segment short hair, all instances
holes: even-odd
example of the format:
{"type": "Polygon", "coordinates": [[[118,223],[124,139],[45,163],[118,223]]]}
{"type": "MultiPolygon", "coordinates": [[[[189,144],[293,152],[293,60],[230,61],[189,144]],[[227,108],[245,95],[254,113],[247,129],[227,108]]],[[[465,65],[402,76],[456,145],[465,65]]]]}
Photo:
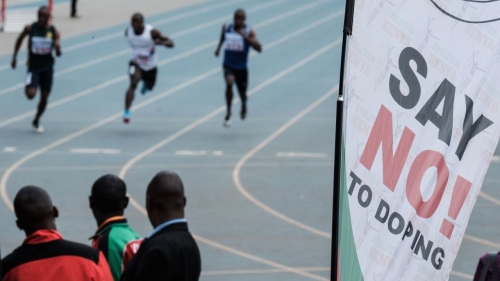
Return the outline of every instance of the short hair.
{"type": "Polygon", "coordinates": [[[104,213],[123,212],[125,208],[126,196],[127,191],[125,182],[121,179],[114,175],[108,174],[103,176],[96,180],[92,187],[91,195],[95,207],[99,210],[104,213]]]}
{"type": "Polygon", "coordinates": [[[13,202],[14,208],[15,213],[17,218],[23,221],[32,223],[52,217],[53,206],[52,201],[48,193],[43,189],[39,187],[35,186],[25,186],[19,190],[13,202]]]}
{"type": "Polygon", "coordinates": [[[46,11],[50,12],[50,10],[48,6],[44,5],[42,6],[38,9],[38,13],[42,12],[44,10],[48,10],[46,11]]]}

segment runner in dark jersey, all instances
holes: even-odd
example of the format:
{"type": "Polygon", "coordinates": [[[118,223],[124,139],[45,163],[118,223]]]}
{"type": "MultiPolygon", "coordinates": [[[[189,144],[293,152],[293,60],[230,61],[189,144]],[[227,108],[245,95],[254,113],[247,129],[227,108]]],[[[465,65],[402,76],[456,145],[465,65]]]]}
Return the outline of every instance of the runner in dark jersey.
{"type": "Polygon", "coordinates": [[[262,48],[253,29],[245,23],[246,15],[242,9],[238,9],[234,15],[234,24],[227,24],[223,26],[220,41],[215,53],[216,56],[219,56],[220,50],[224,43],[224,61],[223,66],[226,85],[226,93],[227,113],[223,124],[227,129],[231,124],[231,108],[233,97],[233,83],[236,82],[242,105],[240,114],[242,119],[245,119],[247,112],[247,95],[246,95],[248,80],[248,67],[247,63],[250,47],[254,48],[256,51],[261,52],[262,48]]]}
{"type": "Polygon", "coordinates": [[[28,71],[26,81],[25,93],[28,99],[32,99],[36,96],[37,88],[40,87],[41,93],[41,97],[36,116],[32,123],[34,128],[37,133],[43,133],[43,128],[39,123],[40,118],[45,110],[52,85],[53,77],[53,69],[54,59],[52,55],[54,49],[57,56],[61,56],[60,40],[60,36],[57,30],[50,23],[50,11],[48,7],[42,6],[38,11],[38,21],[31,25],[27,25],[19,36],[16,42],[11,67],[15,68],[17,64],[17,54],[25,37],[29,36],[28,48],[29,52],[28,65],[28,71]]]}

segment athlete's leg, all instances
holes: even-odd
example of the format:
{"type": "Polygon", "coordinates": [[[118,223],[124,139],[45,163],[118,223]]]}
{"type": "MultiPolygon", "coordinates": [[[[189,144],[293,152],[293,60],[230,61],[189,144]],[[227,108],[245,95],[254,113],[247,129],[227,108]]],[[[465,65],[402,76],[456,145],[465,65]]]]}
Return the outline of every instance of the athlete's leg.
{"type": "Polygon", "coordinates": [[[38,133],[43,133],[43,127],[39,123],[41,117],[45,111],[52,86],[53,80],[53,69],[51,68],[47,70],[40,73],[40,84],[41,94],[40,101],[38,105],[38,109],[34,120],[33,121],[33,125],[38,133]]]}
{"type": "Polygon", "coordinates": [[[240,115],[241,113],[241,119],[245,119],[247,112],[247,94],[248,76],[248,72],[247,70],[238,71],[238,72],[236,76],[236,82],[241,102],[242,105],[240,115]]]}
{"type": "Polygon", "coordinates": [[[39,74],[38,72],[28,71],[26,79],[25,95],[29,100],[33,99],[36,95],[37,89],[39,82],[39,74]]]}
{"type": "Polygon", "coordinates": [[[233,86],[235,79],[233,72],[227,69],[225,69],[225,75],[226,89],[225,93],[226,99],[227,111],[226,120],[227,118],[228,120],[231,115],[231,108],[233,97],[233,86]]]}
{"type": "Polygon", "coordinates": [[[144,95],[147,91],[152,91],[154,87],[156,82],[157,72],[157,68],[154,68],[154,69],[147,71],[148,72],[143,71],[142,76],[143,83],[144,83],[142,88],[140,93],[144,95]]]}
{"type": "Polygon", "coordinates": [[[135,90],[142,76],[141,71],[139,68],[134,65],[130,65],[130,71],[129,69],[130,79],[130,85],[126,93],[125,104],[125,109],[124,122],[128,123],[130,118],[130,113],[129,111],[135,96],[135,90]]]}

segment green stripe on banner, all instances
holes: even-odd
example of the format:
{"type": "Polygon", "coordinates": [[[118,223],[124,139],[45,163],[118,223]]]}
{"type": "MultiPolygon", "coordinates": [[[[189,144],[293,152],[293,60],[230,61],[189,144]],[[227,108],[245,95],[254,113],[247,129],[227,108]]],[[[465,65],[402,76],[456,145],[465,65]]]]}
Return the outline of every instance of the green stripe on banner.
{"type": "Polygon", "coordinates": [[[340,257],[340,281],[362,281],[364,280],[359,263],[354,239],[353,235],[347,190],[345,163],[345,145],[343,142],[342,153],[342,172],[340,196],[340,227],[339,232],[340,239],[339,243],[340,257]]]}

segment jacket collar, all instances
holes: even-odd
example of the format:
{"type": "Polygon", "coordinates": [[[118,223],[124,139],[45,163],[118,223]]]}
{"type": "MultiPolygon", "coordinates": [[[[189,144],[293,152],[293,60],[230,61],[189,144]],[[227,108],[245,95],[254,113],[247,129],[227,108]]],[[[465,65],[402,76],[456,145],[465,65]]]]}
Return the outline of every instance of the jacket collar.
{"type": "Polygon", "coordinates": [[[39,230],[35,232],[29,236],[26,237],[23,243],[24,244],[29,245],[45,243],[57,240],[63,239],[62,235],[55,230],[47,229],[42,229],[44,230],[39,230]]]}
{"type": "Polygon", "coordinates": [[[115,216],[117,217],[112,217],[108,219],[100,225],[95,234],[91,237],[88,239],[92,239],[98,237],[111,228],[115,226],[122,225],[128,225],[127,219],[123,216],[115,216]]]}

